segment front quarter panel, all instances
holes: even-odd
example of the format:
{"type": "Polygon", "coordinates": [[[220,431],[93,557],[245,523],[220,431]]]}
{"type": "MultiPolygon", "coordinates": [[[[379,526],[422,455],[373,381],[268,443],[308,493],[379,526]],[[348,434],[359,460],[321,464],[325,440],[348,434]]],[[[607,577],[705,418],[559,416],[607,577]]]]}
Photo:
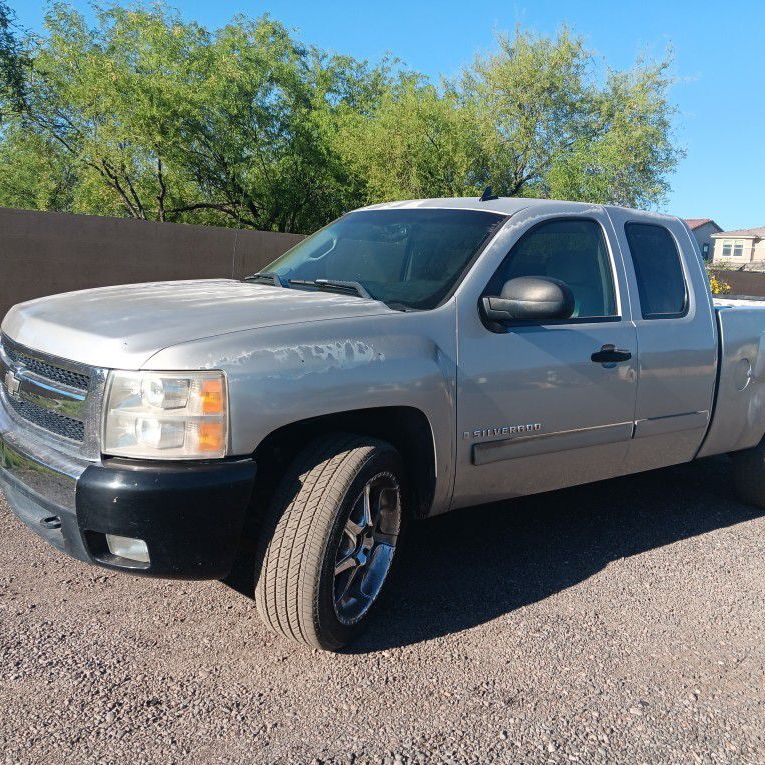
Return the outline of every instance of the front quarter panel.
{"type": "Polygon", "coordinates": [[[436,457],[436,486],[433,513],[448,509],[453,484],[455,356],[455,301],[450,301],[436,310],[423,312],[396,312],[375,316],[269,327],[234,333],[175,346],[156,353],[143,367],[149,370],[221,369],[227,374],[231,415],[231,454],[250,455],[267,435],[279,428],[311,417],[375,407],[406,406],[420,409],[430,421],[436,457]]]}

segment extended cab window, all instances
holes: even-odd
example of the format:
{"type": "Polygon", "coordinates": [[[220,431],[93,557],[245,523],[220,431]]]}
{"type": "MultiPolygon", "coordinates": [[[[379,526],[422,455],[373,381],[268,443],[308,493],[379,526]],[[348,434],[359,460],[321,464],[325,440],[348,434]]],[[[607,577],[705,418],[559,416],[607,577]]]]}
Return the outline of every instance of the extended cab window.
{"type": "Polygon", "coordinates": [[[635,270],[643,319],[674,318],[685,314],[687,302],[687,292],[678,250],[673,237],[667,229],[660,225],[637,223],[626,223],[625,231],[635,270]]]}
{"type": "Polygon", "coordinates": [[[541,223],[525,234],[514,246],[492,279],[487,290],[486,294],[500,294],[503,284],[510,279],[525,276],[546,276],[565,282],[572,291],[575,301],[574,319],[614,317],[617,313],[613,276],[605,240],[600,224],[588,219],[561,219],[541,223]]]}

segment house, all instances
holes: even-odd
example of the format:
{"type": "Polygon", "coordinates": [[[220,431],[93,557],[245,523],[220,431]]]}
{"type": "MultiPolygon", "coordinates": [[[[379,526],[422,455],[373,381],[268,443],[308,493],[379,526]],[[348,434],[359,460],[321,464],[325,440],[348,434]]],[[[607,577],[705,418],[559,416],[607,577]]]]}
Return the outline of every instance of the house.
{"type": "Polygon", "coordinates": [[[708,260],[712,257],[713,249],[713,241],[712,236],[717,233],[722,232],[722,228],[711,219],[707,218],[700,218],[696,219],[686,219],[685,221],[694,235],[697,241],[704,260],[708,260]]]}
{"type": "Polygon", "coordinates": [[[711,234],[714,241],[714,253],[713,258],[714,262],[727,262],[734,268],[757,262],[765,264],[765,226],[756,228],[727,231],[711,234]]]}

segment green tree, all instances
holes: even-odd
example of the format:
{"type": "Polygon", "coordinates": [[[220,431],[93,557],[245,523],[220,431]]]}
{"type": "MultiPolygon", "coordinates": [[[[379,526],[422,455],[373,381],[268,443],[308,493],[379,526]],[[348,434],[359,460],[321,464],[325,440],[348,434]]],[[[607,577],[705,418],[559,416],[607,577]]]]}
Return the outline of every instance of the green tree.
{"type": "Polygon", "coordinates": [[[640,64],[625,72],[601,72],[580,39],[564,29],[554,40],[519,31],[512,37],[499,37],[497,52],[477,58],[456,81],[437,84],[389,59],[374,65],[302,45],[283,25],[266,16],[254,20],[240,15],[215,32],[185,21],[164,5],[97,9],[93,28],[67,3],[54,4],[47,13],[44,35],[19,39],[10,10],[0,1],[0,155],[6,169],[0,177],[0,204],[150,219],[308,232],[359,204],[411,197],[474,195],[490,184],[498,194],[554,197],[645,206],[661,202],[680,152],[672,144],[668,63],[640,64]]]}
{"type": "Polygon", "coordinates": [[[671,125],[674,110],[668,99],[667,60],[656,65],[640,63],[631,70],[599,76],[594,57],[585,50],[582,40],[565,29],[553,40],[518,31],[513,38],[499,36],[497,53],[477,58],[456,83],[444,83],[439,89],[415,76],[406,77],[387,91],[372,115],[348,120],[345,131],[338,131],[338,150],[366,181],[367,200],[478,194],[487,185],[507,196],[539,196],[638,206],[659,204],[667,189],[666,175],[673,169],[681,153],[672,144],[671,125]]]}
{"type": "Polygon", "coordinates": [[[577,199],[635,207],[648,207],[661,203],[669,189],[667,178],[683,154],[674,145],[672,139],[672,118],[674,111],[666,96],[670,81],[667,75],[668,61],[656,64],[640,65],[630,72],[609,74],[604,90],[593,95],[593,108],[591,128],[576,139],[571,147],[554,158],[544,178],[545,192],[555,198],[577,199]]]}
{"type": "Polygon", "coordinates": [[[365,202],[410,198],[472,194],[475,186],[472,180],[476,148],[475,125],[454,92],[442,92],[418,75],[406,74],[385,90],[374,110],[369,115],[348,110],[338,117],[338,126],[335,133],[336,151],[360,183],[360,191],[365,202]]]}
{"type": "MultiPolygon", "coordinates": [[[[0,176],[0,204],[7,207],[60,211],[74,211],[73,192],[79,181],[71,159],[53,142],[35,132],[24,129],[16,119],[3,127],[3,138],[0,142],[0,165],[4,169],[0,176]]],[[[96,210],[83,210],[83,212],[93,212],[96,210]]]]}
{"type": "MultiPolygon", "coordinates": [[[[161,7],[150,10],[127,10],[116,6],[99,12],[96,29],[88,29],[82,15],[59,3],[46,15],[46,36],[37,43],[28,75],[26,103],[17,111],[16,128],[5,137],[8,148],[31,149],[18,154],[22,164],[15,185],[25,176],[32,179],[41,162],[40,144],[76,177],[69,202],[69,210],[163,220],[188,221],[283,230],[311,230],[342,211],[324,135],[327,128],[326,112],[345,100],[354,103],[365,99],[365,80],[375,78],[363,65],[343,59],[321,57],[295,42],[283,26],[266,17],[253,21],[240,17],[213,34],[161,7]],[[38,137],[36,142],[20,137],[28,131],[38,137]]],[[[27,198],[47,198],[44,190],[27,189],[27,198]]],[[[39,183],[47,188],[49,179],[43,173],[39,183]]]]}
{"type": "MultiPolygon", "coordinates": [[[[13,11],[4,1],[0,0],[0,96],[4,105],[12,111],[17,111],[22,108],[25,89],[25,69],[29,63],[26,56],[22,45],[17,36],[17,28],[13,11]]],[[[1,119],[4,112],[0,112],[1,119]]]]}

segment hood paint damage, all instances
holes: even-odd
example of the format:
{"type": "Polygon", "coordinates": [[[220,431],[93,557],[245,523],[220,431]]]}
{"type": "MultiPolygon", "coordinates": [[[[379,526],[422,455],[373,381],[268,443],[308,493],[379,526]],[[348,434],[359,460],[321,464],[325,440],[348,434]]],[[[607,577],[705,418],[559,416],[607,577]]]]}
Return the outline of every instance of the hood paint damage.
{"type": "MultiPolygon", "coordinates": [[[[2,326],[3,332],[18,343],[49,354],[96,366],[138,369],[153,355],[166,348],[224,334],[267,327],[391,313],[391,309],[378,301],[331,293],[292,289],[221,279],[150,283],[100,288],[49,296],[17,305],[7,314],[2,326]]],[[[305,357],[332,358],[339,364],[353,363],[353,359],[371,357],[372,350],[354,339],[317,346],[306,345],[282,349],[282,353],[295,352],[305,357]]],[[[238,363],[233,357],[227,363],[238,363]]]]}

